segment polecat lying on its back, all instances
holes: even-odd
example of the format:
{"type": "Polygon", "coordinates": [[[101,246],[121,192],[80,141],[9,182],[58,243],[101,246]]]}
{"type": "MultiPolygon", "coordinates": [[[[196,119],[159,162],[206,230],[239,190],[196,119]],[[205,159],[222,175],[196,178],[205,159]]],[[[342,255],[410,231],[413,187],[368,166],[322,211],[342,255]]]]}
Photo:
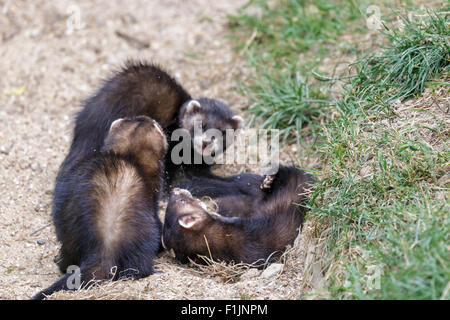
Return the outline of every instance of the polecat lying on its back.
{"type": "Polygon", "coordinates": [[[259,262],[261,267],[270,256],[272,260],[278,258],[287,245],[293,243],[303,220],[305,209],[300,205],[305,199],[305,191],[313,181],[311,176],[293,167],[280,166],[278,173],[274,176],[261,177],[256,175],[248,174],[230,177],[228,181],[207,179],[197,179],[190,184],[184,184],[197,196],[209,196],[218,204],[218,213],[212,213],[202,201],[194,197],[188,190],[176,188],[171,193],[166,213],[163,231],[163,243],[167,249],[173,249],[177,260],[183,263],[187,263],[189,258],[198,262],[202,262],[197,255],[210,256],[217,260],[251,263],[259,262]]]}
{"type": "MultiPolygon", "coordinates": [[[[78,162],[56,185],[55,191],[58,195],[54,201],[53,216],[57,237],[61,244],[59,267],[64,274],[68,266],[75,265],[80,267],[82,285],[86,285],[91,279],[116,279],[123,276],[138,278],[145,277],[153,273],[153,259],[160,248],[161,231],[162,225],[157,214],[159,193],[162,187],[163,160],[168,147],[165,136],[157,122],[145,116],[140,116],[133,119],[120,119],[113,122],[110,129],[101,152],[95,153],[78,162]],[[118,267],[114,276],[110,274],[112,267],[118,267]]],[[[57,290],[70,289],[67,284],[70,274],[66,274],[51,286],[36,295],[33,299],[41,299],[57,290]]]]}
{"type": "MultiPolygon", "coordinates": [[[[224,133],[226,129],[238,129],[242,124],[242,118],[238,116],[224,103],[216,99],[202,98],[194,100],[173,78],[160,68],[151,64],[128,62],[125,68],[104,82],[103,86],[93,96],[86,100],[83,109],[77,114],[72,144],[69,153],[61,166],[57,179],[61,179],[62,175],[80,160],[101,150],[110,125],[115,119],[145,115],[151,117],[159,123],[164,130],[169,142],[173,131],[179,128],[183,128],[188,130],[192,139],[194,139],[194,124],[201,121],[203,132],[214,127],[224,133]]],[[[167,155],[166,170],[169,174],[168,180],[172,179],[175,170],[180,167],[173,164],[171,160],[171,150],[177,142],[170,145],[167,155]]],[[[208,171],[209,167],[203,162],[198,165],[183,165],[185,171],[194,170],[208,171]]],[[[202,141],[197,137],[195,143],[203,152],[207,144],[211,143],[211,138],[201,137],[202,141]]],[[[225,148],[230,142],[225,140],[224,134],[222,144],[225,148]]]]}
{"type": "Polygon", "coordinates": [[[205,202],[211,200],[218,209],[221,215],[230,217],[237,216],[245,218],[255,217],[260,214],[265,214],[257,209],[263,201],[265,201],[270,194],[271,183],[274,176],[265,176],[248,173],[244,173],[226,177],[198,177],[184,181],[176,186],[180,189],[186,189],[196,198],[204,198],[205,202]]]}

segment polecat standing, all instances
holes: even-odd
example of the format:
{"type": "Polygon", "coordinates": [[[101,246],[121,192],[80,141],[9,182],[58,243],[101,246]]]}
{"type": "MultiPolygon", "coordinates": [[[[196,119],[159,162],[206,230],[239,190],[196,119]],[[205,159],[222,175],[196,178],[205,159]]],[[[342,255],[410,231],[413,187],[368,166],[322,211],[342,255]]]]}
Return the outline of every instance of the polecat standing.
{"type": "MultiPolygon", "coordinates": [[[[102,87],[91,97],[87,99],[82,110],[77,114],[72,143],[69,153],[60,168],[57,180],[61,179],[65,172],[86,156],[98,152],[102,149],[109,127],[113,121],[120,118],[146,115],[157,121],[165,131],[169,144],[173,131],[179,128],[183,128],[189,131],[193,145],[200,145],[201,153],[212,141],[202,136],[194,139],[194,127],[195,123],[201,122],[203,131],[213,128],[217,129],[224,133],[226,129],[237,129],[242,126],[243,119],[232,111],[227,104],[215,99],[205,98],[193,99],[180,84],[167,73],[156,65],[137,62],[128,62],[125,67],[103,83],[102,87]]],[[[171,160],[171,150],[178,141],[170,144],[166,160],[167,179],[169,183],[180,166],[174,164],[171,160]]],[[[198,170],[208,172],[210,166],[203,162],[199,164],[183,165],[182,169],[189,172],[198,170]]],[[[222,144],[224,148],[231,143],[225,140],[225,133],[222,144]]]]}
{"type": "MultiPolygon", "coordinates": [[[[57,237],[61,244],[59,267],[64,274],[69,265],[78,265],[81,271],[81,281],[84,286],[92,279],[115,279],[123,277],[143,278],[153,273],[153,260],[160,247],[162,225],[157,214],[159,193],[162,187],[163,162],[168,146],[165,135],[157,122],[144,115],[131,119],[127,118],[114,121],[111,125],[101,151],[88,155],[76,164],[56,183],[53,216],[57,237]],[[112,267],[117,267],[116,274],[111,274],[112,267]]],[[[41,299],[57,290],[70,289],[67,284],[70,274],[65,274],[51,286],[36,295],[33,299],[41,299]]]]}
{"type": "Polygon", "coordinates": [[[198,262],[202,262],[197,255],[201,255],[228,262],[258,263],[261,267],[270,256],[271,260],[279,257],[287,245],[293,243],[302,224],[305,208],[300,205],[306,199],[305,192],[313,181],[311,175],[293,167],[280,166],[278,173],[274,176],[263,177],[251,174],[247,174],[229,177],[227,181],[200,178],[185,184],[197,197],[204,196],[211,197],[218,204],[218,212],[211,212],[201,200],[193,196],[189,190],[176,188],[172,191],[167,208],[163,230],[163,244],[168,249],[173,249],[177,260],[183,263],[187,263],[189,258],[198,262]]]}

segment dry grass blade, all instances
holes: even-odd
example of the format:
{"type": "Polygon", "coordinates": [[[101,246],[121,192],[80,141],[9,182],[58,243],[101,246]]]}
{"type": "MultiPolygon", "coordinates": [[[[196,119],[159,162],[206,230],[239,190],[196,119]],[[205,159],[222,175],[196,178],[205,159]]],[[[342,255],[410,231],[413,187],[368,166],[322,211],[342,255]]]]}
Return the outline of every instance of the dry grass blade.
{"type": "Polygon", "coordinates": [[[261,265],[261,263],[256,262],[252,264],[240,263],[228,263],[221,261],[217,261],[209,257],[200,255],[198,256],[205,264],[198,263],[189,258],[190,264],[194,267],[195,272],[212,277],[218,277],[225,283],[231,283],[239,280],[239,278],[251,268],[255,268],[261,265]]]}

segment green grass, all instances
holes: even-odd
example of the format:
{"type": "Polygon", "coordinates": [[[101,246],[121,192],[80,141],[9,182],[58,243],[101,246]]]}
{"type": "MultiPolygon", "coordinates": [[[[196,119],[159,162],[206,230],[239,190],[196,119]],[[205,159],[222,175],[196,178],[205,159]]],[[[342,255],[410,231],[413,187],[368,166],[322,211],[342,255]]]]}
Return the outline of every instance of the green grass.
{"type": "Polygon", "coordinates": [[[269,74],[265,73],[251,85],[243,85],[243,89],[253,101],[259,101],[250,108],[248,113],[256,115],[258,119],[264,119],[261,124],[261,127],[271,129],[279,129],[281,137],[285,140],[292,133],[294,128],[298,133],[306,123],[311,125],[326,112],[329,102],[325,97],[321,98],[320,92],[312,90],[307,83],[307,79],[303,78],[298,71],[295,74],[286,76],[280,80],[276,80],[269,74]]]}
{"type": "MultiPolygon", "coordinates": [[[[442,199],[432,182],[442,177],[449,168],[449,149],[439,151],[429,147],[412,128],[408,128],[413,139],[378,121],[368,121],[362,116],[365,111],[362,107],[358,113],[355,109],[327,125],[325,141],[321,144],[319,152],[326,165],[322,172],[323,177],[320,181],[311,202],[311,216],[317,221],[332,223],[328,251],[342,266],[331,270],[330,291],[335,298],[438,299],[448,282],[450,275],[448,253],[450,219],[449,215],[448,186],[440,192],[446,192],[446,199],[442,199]],[[365,286],[367,281],[367,266],[379,267],[381,274],[381,290],[371,290],[365,286]]],[[[443,125],[437,122],[435,129],[443,125]]]]}
{"type": "Polygon", "coordinates": [[[348,22],[354,20],[360,15],[353,1],[322,0],[318,1],[306,0],[283,0],[272,2],[270,7],[267,1],[250,1],[250,2],[240,10],[238,15],[230,17],[230,25],[235,38],[239,39],[237,48],[245,52],[250,62],[256,71],[250,83],[241,87],[244,93],[248,95],[253,103],[249,111],[257,121],[264,119],[261,126],[265,128],[280,128],[284,137],[295,130],[299,130],[305,125],[313,125],[326,110],[328,102],[323,100],[323,96],[319,90],[309,85],[304,75],[318,65],[319,60],[304,60],[299,56],[315,46],[317,57],[323,57],[328,54],[331,46],[328,42],[335,38],[348,22]],[[258,11],[249,13],[249,8],[258,8],[258,11]]]}
{"type": "Polygon", "coordinates": [[[388,106],[398,99],[403,99],[422,92],[426,81],[435,77],[449,66],[450,31],[448,24],[448,18],[444,15],[431,14],[432,18],[427,20],[426,26],[422,26],[410,21],[407,17],[402,18],[405,30],[394,29],[383,32],[390,44],[381,55],[371,55],[358,61],[354,65],[357,69],[357,76],[352,84],[355,89],[355,93],[360,100],[366,101],[372,106],[381,105],[388,106]]]}
{"type": "MultiPolygon", "coordinates": [[[[450,166],[450,154],[447,115],[435,114],[424,107],[425,101],[413,110],[421,115],[413,121],[400,117],[395,110],[395,102],[420,97],[426,87],[431,88],[427,95],[449,94],[450,36],[450,14],[427,12],[422,24],[404,18],[405,30],[385,29],[380,35],[385,37],[386,47],[376,53],[365,54],[351,65],[355,76],[343,80],[341,98],[335,101],[326,95],[329,82],[308,82],[304,76],[312,75],[311,71],[316,61],[294,61],[299,52],[310,51],[312,57],[323,54],[322,46],[326,47],[338,33],[328,30],[330,24],[343,29],[354,28],[355,9],[347,7],[348,13],[341,15],[342,21],[333,19],[322,21],[327,14],[332,15],[334,9],[316,17],[326,27],[323,31],[305,30],[307,25],[290,34],[287,30],[293,18],[290,10],[279,9],[277,19],[269,19],[275,9],[263,6],[262,19],[257,22],[241,16],[232,21],[240,32],[247,30],[249,37],[256,30],[267,30],[270,37],[242,43],[254,68],[254,76],[243,89],[254,103],[248,112],[259,117],[264,126],[292,132],[306,125],[313,128],[318,136],[317,143],[311,146],[309,152],[320,158],[322,166],[318,174],[318,182],[309,204],[310,210],[309,219],[322,225],[327,255],[321,257],[327,277],[328,294],[336,299],[450,299],[450,241],[449,237],[450,219],[449,183],[442,179],[450,166]],[[307,41],[289,38],[307,33],[307,41]],[[433,143],[426,139],[425,131],[434,135],[433,143]],[[261,69],[261,63],[265,63],[268,68],[261,69]],[[276,57],[277,61],[267,62],[276,57]]],[[[322,5],[336,6],[336,1],[320,1],[322,5]]],[[[303,5],[309,1],[292,1],[288,5],[303,5]]],[[[298,21],[302,21],[301,11],[296,11],[298,21]]]]}
{"type": "MultiPolygon", "coordinates": [[[[257,0],[250,1],[239,11],[238,15],[230,17],[230,25],[237,35],[250,35],[249,41],[242,42],[240,47],[251,49],[253,55],[260,59],[259,63],[265,67],[274,67],[283,68],[285,63],[293,64],[298,59],[298,55],[314,46],[336,37],[345,26],[349,20],[353,20],[361,14],[354,1],[324,0],[287,0],[271,1],[257,0]],[[249,12],[249,8],[255,9],[249,12]]],[[[327,52],[323,49],[322,53],[327,52]]]]}

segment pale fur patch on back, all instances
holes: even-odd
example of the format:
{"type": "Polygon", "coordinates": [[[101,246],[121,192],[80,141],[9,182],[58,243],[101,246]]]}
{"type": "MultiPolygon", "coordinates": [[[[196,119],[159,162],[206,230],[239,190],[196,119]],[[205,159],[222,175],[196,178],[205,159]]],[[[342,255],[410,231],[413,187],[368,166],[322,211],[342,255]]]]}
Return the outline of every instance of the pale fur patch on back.
{"type": "Polygon", "coordinates": [[[104,248],[107,252],[112,252],[122,240],[125,236],[128,238],[134,234],[127,232],[127,220],[133,213],[133,203],[142,191],[144,187],[142,179],[133,167],[124,164],[118,168],[118,170],[109,176],[103,174],[99,174],[93,178],[93,182],[97,189],[98,209],[96,215],[96,227],[102,240],[104,248]]]}

